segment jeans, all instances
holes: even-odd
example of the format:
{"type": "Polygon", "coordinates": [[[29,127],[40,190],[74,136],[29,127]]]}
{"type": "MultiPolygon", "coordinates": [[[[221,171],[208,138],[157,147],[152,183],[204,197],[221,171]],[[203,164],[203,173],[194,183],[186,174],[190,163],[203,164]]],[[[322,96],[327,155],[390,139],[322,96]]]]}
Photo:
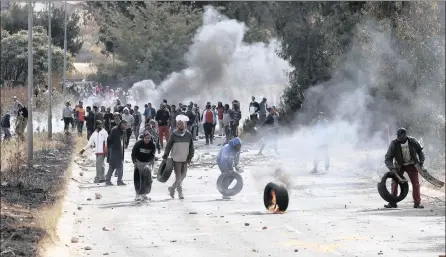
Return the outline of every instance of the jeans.
{"type": "Polygon", "coordinates": [[[105,155],[96,155],[96,173],[95,180],[104,180],[105,178],[105,155]]]}
{"type": "Polygon", "coordinates": [[[77,124],[78,133],[81,134],[82,134],[84,123],[84,121],[78,121],[77,124]]]}
{"type": "Polygon", "coordinates": [[[206,144],[209,144],[209,140],[211,144],[213,143],[213,139],[212,135],[213,125],[212,123],[204,123],[203,126],[205,134],[206,142],[206,144]]]}
{"type": "Polygon", "coordinates": [[[69,127],[72,122],[72,118],[70,117],[65,117],[63,118],[64,124],[64,130],[66,133],[69,129],[69,127]]]}
{"type": "Polygon", "coordinates": [[[111,165],[110,163],[108,171],[106,175],[106,182],[110,182],[111,181],[111,177],[114,171],[115,170],[116,170],[118,177],[118,182],[122,182],[123,174],[123,160],[121,160],[121,162],[116,165],[111,165]]]}
{"type": "Polygon", "coordinates": [[[185,162],[174,162],[175,181],[174,182],[172,185],[173,190],[174,189],[177,189],[178,193],[182,194],[182,182],[186,176],[187,174],[187,163],[185,162]]]}

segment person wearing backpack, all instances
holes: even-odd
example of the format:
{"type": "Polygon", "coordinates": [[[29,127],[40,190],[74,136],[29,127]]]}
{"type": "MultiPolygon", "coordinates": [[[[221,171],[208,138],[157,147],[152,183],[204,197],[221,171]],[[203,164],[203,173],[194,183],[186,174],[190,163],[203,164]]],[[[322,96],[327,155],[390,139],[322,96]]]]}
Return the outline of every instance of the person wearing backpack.
{"type": "Polygon", "coordinates": [[[209,103],[207,106],[206,104],[206,109],[203,113],[202,118],[203,116],[203,127],[205,134],[206,141],[206,145],[212,144],[213,143],[213,139],[212,134],[214,121],[215,119],[215,115],[213,111],[211,110],[211,106],[209,103]]]}

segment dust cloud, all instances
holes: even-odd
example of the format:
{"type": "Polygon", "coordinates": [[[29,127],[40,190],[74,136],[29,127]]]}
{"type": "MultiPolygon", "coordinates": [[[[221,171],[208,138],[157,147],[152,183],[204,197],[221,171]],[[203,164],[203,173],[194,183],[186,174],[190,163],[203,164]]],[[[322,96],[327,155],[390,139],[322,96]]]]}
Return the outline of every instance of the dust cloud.
{"type": "Polygon", "coordinates": [[[221,14],[212,7],[207,6],[203,16],[203,26],[199,28],[188,51],[185,56],[188,68],[171,74],[160,85],[156,85],[149,79],[135,83],[130,90],[133,94],[137,96],[136,103],[141,106],[148,102],[154,103],[157,107],[163,99],[167,99],[169,104],[197,102],[201,108],[209,101],[215,104],[219,101],[230,104],[235,99],[240,101],[242,113],[246,118],[248,114],[248,107],[252,95],[259,99],[264,96],[268,99],[270,104],[278,103],[284,88],[288,83],[287,72],[292,69],[287,62],[277,56],[277,52],[280,46],[276,39],[271,40],[268,44],[260,43],[248,44],[242,41],[248,28],[242,23],[236,20],[231,20],[221,14]]]}

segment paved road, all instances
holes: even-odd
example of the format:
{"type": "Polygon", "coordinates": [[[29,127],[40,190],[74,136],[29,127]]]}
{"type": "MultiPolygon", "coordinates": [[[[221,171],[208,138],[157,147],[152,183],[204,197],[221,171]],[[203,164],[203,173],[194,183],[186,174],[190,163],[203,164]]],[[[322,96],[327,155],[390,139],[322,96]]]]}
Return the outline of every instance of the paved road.
{"type": "MultiPolygon", "coordinates": [[[[436,257],[445,251],[445,213],[444,198],[439,202],[424,195],[426,210],[413,210],[410,197],[401,203],[398,210],[382,210],[383,203],[376,191],[376,182],[343,171],[345,166],[335,160],[330,172],[314,175],[307,172],[308,167],[299,165],[291,160],[281,160],[277,158],[255,156],[255,147],[246,146],[242,156],[245,166],[243,176],[245,184],[243,191],[231,200],[223,201],[215,186],[219,171],[206,165],[191,167],[184,183],[185,200],[172,199],[168,196],[167,187],[173,182],[172,178],[165,184],[154,181],[150,203],[135,205],[132,181],[132,163],[126,163],[124,179],[129,184],[124,187],[106,187],[88,183],[94,177],[94,168],[88,166],[83,177],[79,177],[76,166],[69,189],[60,228],[62,248],[66,251],[65,256],[103,256],[106,252],[110,256],[128,257],[151,256],[211,257],[244,256],[305,256],[314,257],[337,256],[403,256],[436,257]],[[263,189],[267,182],[275,180],[269,168],[281,165],[288,171],[293,171],[290,193],[291,198],[289,208],[284,214],[269,214],[263,206],[263,189]],[[70,243],[72,237],[78,237],[79,243],[70,243]],[[95,193],[100,193],[103,199],[95,200],[95,193]],[[92,250],[84,250],[89,245],[92,250]]],[[[199,141],[195,163],[212,163],[218,150],[217,147],[205,147],[199,141]]],[[[130,154],[125,153],[128,161],[130,154]]]]}

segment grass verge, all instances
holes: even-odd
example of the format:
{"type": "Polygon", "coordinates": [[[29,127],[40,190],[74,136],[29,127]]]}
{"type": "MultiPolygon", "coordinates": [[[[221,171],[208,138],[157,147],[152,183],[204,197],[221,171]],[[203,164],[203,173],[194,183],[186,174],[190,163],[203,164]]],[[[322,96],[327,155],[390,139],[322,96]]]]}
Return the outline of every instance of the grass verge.
{"type": "Polygon", "coordinates": [[[77,140],[74,148],[74,136],[67,136],[62,133],[53,134],[53,140],[48,140],[46,134],[39,133],[34,135],[34,159],[29,168],[26,164],[26,142],[20,142],[13,140],[1,144],[1,184],[0,188],[1,198],[1,217],[0,256],[38,256],[40,244],[51,241],[55,237],[58,220],[61,214],[61,205],[67,182],[70,177],[70,170],[73,154],[81,146],[82,140],[77,140]]]}

